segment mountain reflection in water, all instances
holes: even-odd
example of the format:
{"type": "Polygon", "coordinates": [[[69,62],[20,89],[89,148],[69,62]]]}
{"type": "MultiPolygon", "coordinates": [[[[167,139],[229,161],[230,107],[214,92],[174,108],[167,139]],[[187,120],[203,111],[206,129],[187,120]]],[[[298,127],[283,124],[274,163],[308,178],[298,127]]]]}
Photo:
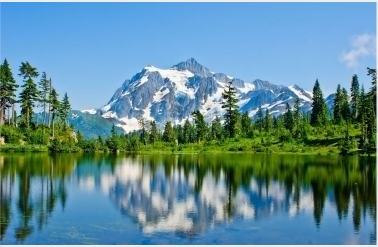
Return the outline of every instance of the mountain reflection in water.
{"type": "Polygon", "coordinates": [[[292,219],[302,213],[313,215],[313,224],[318,228],[322,227],[325,211],[335,210],[334,216],[341,222],[352,221],[354,230],[358,235],[362,222],[368,220],[373,223],[368,243],[376,243],[376,172],[375,159],[366,157],[331,157],[319,156],[236,154],[220,155],[150,155],[126,156],[98,155],[93,156],[64,154],[55,155],[39,154],[27,154],[21,155],[8,154],[0,156],[0,170],[1,174],[0,191],[1,214],[0,227],[0,240],[6,244],[8,236],[13,235],[19,241],[23,241],[37,232],[43,232],[58,206],[63,213],[67,203],[76,203],[68,200],[72,189],[83,191],[99,191],[108,198],[124,216],[131,218],[135,225],[146,235],[162,232],[171,232],[182,238],[198,236],[215,227],[224,226],[241,221],[263,222],[278,214],[292,219]],[[17,227],[10,228],[11,224],[17,227]]]}

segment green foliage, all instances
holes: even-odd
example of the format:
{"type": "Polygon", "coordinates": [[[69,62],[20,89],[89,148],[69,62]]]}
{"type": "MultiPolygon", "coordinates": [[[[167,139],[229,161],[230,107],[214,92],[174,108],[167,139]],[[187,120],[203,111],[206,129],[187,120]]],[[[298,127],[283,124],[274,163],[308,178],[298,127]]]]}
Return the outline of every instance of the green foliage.
{"type": "Polygon", "coordinates": [[[211,127],[211,136],[213,140],[222,140],[224,135],[223,136],[223,131],[220,118],[217,115],[216,118],[213,119],[211,127]]]}
{"type": "Polygon", "coordinates": [[[58,105],[58,110],[59,116],[65,127],[67,124],[67,117],[69,113],[71,110],[71,106],[66,92],[61,103],[59,104],[58,105]]]}
{"type": "Polygon", "coordinates": [[[26,130],[24,133],[25,136],[24,141],[29,144],[48,145],[49,141],[49,136],[48,132],[44,132],[42,128],[37,128],[39,129],[31,130],[26,130]]]}
{"type": "Polygon", "coordinates": [[[356,121],[357,120],[359,104],[360,104],[360,91],[359,93],[360,88],[358,79],[357,75],[353,75],[352,79],[351,88],[351,113],[352,121],[356,121]]]}
{"type": "Polygon", "coordinates": [[[238,114],[238,106],[237,104],[238,100],[236,96],[236,91],[235,87],[232,86],[233,81],[228,81],[224,91],[222,94],[223,99],[225,100],[222,104],[222,108],[226,109],[225,115],[224,116],[225,122],[224,126],[227,132],[228,136],[232,138],[236,136],[237,132],[237,126],[238,114]]]}
{"type": "Polygon", "coordinates": [[[316,80],[313,90],[313,100],[312,105],[311,120],[310,122],[312,126],[323,126],[326,124],[327,118],[327,107],[323,97],[322,91],[320,87],[318,80],[316,80]]]}
{"type": "Polygon", "coordinates": [[[287,102],[286,104],[286,110],[287,110],[285,114],[284,115],[284,126],[287,130],[291,130],[290,131],[294,129],[294,124],[293,115],[289,104],[287,102]]]}
{"type": "Polygon", "coordinates": [[[4,62],[0,66],[0,125],[4,124],[3,123],[4,117],[4,113],[6,108],[13,107],[15,102],[16,102],[16,97],[15,93],[18,87],[11,71],[10,66],[6,59],[5,58],[4,62]]]}
{"type": "Polygon", "coordinates": [[[27,61],[26,63],[22,62],[19,69],[20,73],[19,76],[23,77],[25,84],[21,85],[22,90],[20,94],[21,111],[22,119],[22,124],[29,129],[33,114],[33,108],[35,107],[35,103],[39,100],[39,92],[36,85],[32,79],[35,78],[39,75],[36,68],[32,67],[27,61]]]}
{"type": "Polygon", "coordinates": [[[139,151],[140,149],[141,144],[138,137],[136,135],[132,135],[128,140],[127,142],[126,149],[127,151],[132,152],[139,151]]]}
{"type": "Polygon", "coordinates": [[[192,113],[192,114],[196,128],[196,141],[198,142],[204,140],[205,140],[207,133],[207,128],[206,123],[204,119],[204,116],[199,112],[201,111],[197,110],[192,113]]]}
{"type": "Polygon", "coordinates": [[[270,114],[268,109],[266,109],[264,124],[264,127],[265,131],[269,133],[270,132],[271,132],[273,126],[273,122],[272,117],[270,114]]]}
{"type": "Polygon", "coordinates": [[[40,91],[38,92],[40,93],[39,97],[39,101],[42,105],[43,109],[43,119],[42,123],[45,124],[49,124],[45,121],[47,121],[47,109],[46,109],[49,102],[49,95],[51,88],[51,78],[49,81],[45,72],[43,72],[39,84],[40,91]]]}
{"type": "Polygon", "coordinates": [[[159,137],[159,133],[157,128],[156,123],[155,121],[150,121],[150,122],[149,139],[150,143],[156,143],[154,142],[158,141],[159,137]]]}
{"type": "Polygon", "coordinates": [[[21,132],[17,129],[13,127],[5,125],[4,125],[0,127],[0,135],[4,137],[5,141],[5,143],[14,144],[20,144],[20,142],[23,138],[23,136],[21,132]]]}
{"type": "Polygon", "coordinates": [[[183,142],[181,143],[189,143],[190,139],[190,130],[192,126],[191,125],[188,119],[186,119],[184,124],[183,131],[183,142]]]}
{"type": "Polygon", "coordinates": [[[170,121],[166,123],[165,128],[163,134],[163,141],[168,142],[174,142],[176,139],[175,133],[174,133],[171,122],[170,121]]]}

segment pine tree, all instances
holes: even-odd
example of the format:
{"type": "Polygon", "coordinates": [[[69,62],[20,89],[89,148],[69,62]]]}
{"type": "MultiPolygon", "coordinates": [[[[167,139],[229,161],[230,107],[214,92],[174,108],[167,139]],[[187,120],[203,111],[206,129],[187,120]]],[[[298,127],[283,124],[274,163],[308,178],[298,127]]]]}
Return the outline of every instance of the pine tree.
{"type": "Polygon", "coordinates": [[[343,119],[347,122],[350,120],[350,114],[351,116],[348,96],[347,90],[344,87],[342,90],[341,107],[341,115],[343,119]]]}
{"type": "Polygon", "coordinates": [[[342,101],[342,93],[340,84],[338,84],[336,92],[334,99],[333,108],[333,117],[335,124],[339,124],[341,122],[342,118],[342,105],[341,107],[342,101]]]}
{"type": "Polygon", "coordinates": [[[237,131],[236,127],[237,129],[238,108],[237,104],[238,100],[236,96],[236,90],[232,85],[233,81],[229,81],[223,93],[222,94],[223,99],[225,100],[222,104],[222,108],[226,108],[226,112],[224,115],[225,122],[224,126],[228,133],[229,137],[235,137],[237,131]]]}
{"type": "MultiPolygon", "coordinates": [[[[114,153],[117,152],[118,148],[119,148],[119,144],[117,132],[114,124],[113,123],[111,131],[111,135],[106,139],[106,144],[110,151],[114,153]]],[[[54,89],[53,90],[54,92],[54,89]]]]}
{"type": "Polygon", "coordinates": [[[50,108],[51,118],[52,136],[54,139],[55,135],[55,128],[54,130],[55,124],[55,120],[56,116],[59,112],[60,106],[61,108],[61,103],[58,99],[58,95],[55,89],[53,87],[49,96],[50,108]]]}
{"type": "Polygon", "coordinates": [[[48,80],[45,72],[43,72],[39,83],[40,93],[40,99],[39,99],[42,104],[43,110],[43,124],[46,124],[47,114],[47,105],[49,101],[50,85],[50,81],[48,80]]]}
{"type": "Polygon", "coordinates": [[[270,133],[271,130],[273,125],[272,118],[273,117],[269,114],[269,110],[267,109],[266,108],[265,119],[264,123],[265,129],[265,131],[268,133],[270,133]]]}
{"type": "Polygon", "coordinates": [[[327,118],[327,110],[320,85],[317,78],[313,90],[313,99],[311,117],[310,124],[314,126],[324,126],[326,122],[327,118]]]}
{"type": "Polygon", "coordinates": [[[204,116],[199,112],[201,111],[197,110],[192,113],[192,114],[196,128],[197,132],[197,142],[201,142],[200,141],[205,139],[206,138],[207,128],[206,123],[204,119],[204,116]]]}
{"type": "Polygon", "coordinates": [[[370,91],[371,96],[373,103],[373,107],[375,115],[376,115],[376,107],[377,103],[376,94],[376,69],[372,69],[368,67],[367,70],[368,70],[367,75],[370,75],[372,79],[371,83],[372,85],[372,87],[370,91]]]}
{"type": "Polygon", "coordinates": [[[366,109],[365,109],[367,117],[366,135],[367,141],[367,150],[375,150],[376,148],[376,71],[377,70],[368,68],[368,75],[370,75],[372,79],[372,87],[368,93],[366,95],[364,103],[366,109]]]}
{"type": "Polygon", "coordinates": [[[361,106],[365,106],[366,102],[364,88],[364,86],[362,85],[360,93],[360,102],[361,102],[359,110],[360,114],[359,113],[360,123],[361,136],[360,139],[359,146],[361,150],[366,151],[367,147],[367,124],[368,118],[366,108],[361,106]]]}
{"type": "Polygon", "coordinates": [[[33,80],[33,78],[36,78],[39,74],[36,69],[27,62],[26,63],[22,62],[19,69],[20,73],[19,75],[23,77],[25,84],[21,86],[23,89],[20,94],[21,111],[23,122],[29,130],[29,128],[33,114],[33,108],[35,107],[35,103],[39,98],[39,93],[36,85],[33,80]]]}
{"type": "Polygon", "coordinates": [[[143,117],[138,120],[138,124],[141,131],[141,135],[140,138],[143,144],[146,145],[147,133],[146,129],[146,124],[147,124],[145,119],[143,117]]]}
{"type": "Polygon", "coordinates": [[[298,97],[296,97],[296,99],[294,103],[293,123],[294,123],[293,131],[294,135],[296,138],[300,138],[301,136],[301,122],[300,105],[300,101],[298,97]]]}
{"type": "Polygon", "coordinates": [[[250,132],[251,128],[251,120],[248,114],[248,112],[244,112],[241,116],[241,131],[243,136],[246,137],[247,137],[250,132]]]}
{"type": "Polygon", "coordinates": [[[212,139],[217,140],[221,140],[222,138],[222,127],[220,118],[217,115],[216,118],[213,119],[211,127],[211,133],[212,139]]]}
{"type": "Polygon", "coordinates": [[[256,114],[257,118],[257,122],[256,123],[258,127],[260,132],[262,132],[263,126],[263,112],[261,106],[262,105],[260,105],[258,110],[256,114]]]}
{"type": "Polygon", "coordinates": [[[150,130],[149,137],[150,143],[155,143],[158,139],[159,135],[158,130],[156,124],[156,122],[154,121],[150,121],[150,130]]]}
{"type": "Polygon", "coordinates": [[[189,139],[190,133],[190,131],[191,125],[188,119],[187,118],[184,124],[183,131],[183,143],[189,143],[190,137],[189,139]]]}
{"type": "Polygon", "coordinates": [[[292,131],[294,127],[294,123],[293,116],[290,106],[287,101],[286,106],[286,113],[284,115],[284,126],[287,130],[292,131]]]}
{"type": "Polygon", "coordinates": [[[178,143],[182,144],[183,142],[183,127],[180,125],[178,125],[174,127],[174,130],[176,134],[178,143]]]}
{"type": "Polygon", "coordinates": [[[68,115],[71,110],[71,106],[66,92],[65,94],[59,108],[59,116],[64,125],[65,128],[67,124],[67,119],[68,115]]]}
{"type": "Polygon", "coordinates": [[[176,138],[175,137],[171,122],[169,121],[168,121],[165,126],[165,128],[163,134],[163,141],[168,142],[174,142],[176,138]]]}
{"type": "Polygon", "coordinates": [[[357,75],[353,75],[352,79],[351,88],[351,117],[354,122],[357,120],[359,104],[360,102],[359,95],[360,97],[360,91],[359,93],[360,88],[358,79],[357,75]]]}
{"type": "MultiPolygon", "coordinates": [[[[4,63],[0,65],[0,126],[3,124],[4,118],[5,109],[8,108],[12,107],[12,113],[14,112],[13,111],[14,105],[16,101],[16,97],[15,93],[18,87],[11,71],[10,66],[7,60],[5,58],[4,63]]],[[[12,118],[14,118],[14,115],[13,114],[12,118]]],[[[7,117],[10,118],[10,116],[7,117]]]]}

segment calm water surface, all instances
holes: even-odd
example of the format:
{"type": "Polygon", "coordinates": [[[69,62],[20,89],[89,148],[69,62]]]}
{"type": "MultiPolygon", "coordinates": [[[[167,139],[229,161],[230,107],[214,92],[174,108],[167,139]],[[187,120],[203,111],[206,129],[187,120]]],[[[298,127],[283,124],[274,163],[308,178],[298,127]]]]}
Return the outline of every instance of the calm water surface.
{"type": "Polygon", "coordinates": [[[134,156],[49,154],[0,154],[0,244],[376,244],[376,158],[360,157],[336,157],[324,156],[245,154],[209,155],[140,155],[134,156]]]}

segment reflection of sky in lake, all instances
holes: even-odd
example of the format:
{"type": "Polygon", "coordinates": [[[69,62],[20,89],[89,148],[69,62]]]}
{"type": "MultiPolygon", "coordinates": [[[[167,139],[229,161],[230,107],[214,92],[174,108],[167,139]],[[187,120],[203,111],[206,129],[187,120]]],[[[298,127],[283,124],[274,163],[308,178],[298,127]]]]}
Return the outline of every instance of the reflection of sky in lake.
{"type": "MultiPolygon", "coordinates": [[[[301,214],[312,215],[314,208],[313,194],[310,187],[299,187],[299,192],[293,187],[291,193],[288,193],[286,186],[278,181],[270,181],[268,185],[263,181],[252,178],[248,187],[238,187],[235,192],[227,183],[226,175],[222,170],[218,180],[215,179],[209,170],[204,177],[200,191],[195,191],[196,173],[193,169],[185,178],[184,170],[173,166],[168,177],[164,167],[159,165],[153,173],[148,165],[141,166],[138,160],[124,159],[115,168],[114,173],[102,173],[98,179],[100,189],[104,194],[109,195],[111,199],[124,215],[131,217],[138,223],[144,233],[149,234],[157,232],[175,232],[183,236],[189,236],[200,233],[217,225],[228,224],[233,221],[238,222],[242,220],[253,220],[257,221],[282,214],[290,218],[294,218],[301,214]],[[295,193],[300,195],[299,200],[295,200],[295,193]]],[[[327,218],[335,219],[335,208],[333,194],[328,192],[323,211],[322,220],[327,222],[327,218]]],[[[80,178],[79,184],[86,190],[94,188],[94,179],[91,175],[80,178]]],[[[310,218],[310,223],[314,225],[314,219],[310,218]]],[[[356,241],[354,237],[350,237],[351,242],[356,241]]],[[[353,208],[353,199],[349,205],[353,208]]]]}
{"type": "Polygon", "coordinates": [[[316,198],[312,184],[285,183],[285,181],[271,178],[267,184],[265,179],[252,174],[245,183],[235,182],[232,177],[232,171],[221,165],[217,172],[205,166],[202,176],[195,165],[185,171],[184,166],[177,165],[177,159],[170,160],[170,166],[161,160],[153,165],[139,157],[135,158],[117,158],[116,165],[110,166],[106,160],[99,166],[87,159],[78,163],[63,179],[48,176],[54,171],[47,172],[45,176],[31,176],[29,182],[22,173],[4,177],[1,181],[1,205],[10,199],[11,217],[1,244],[17,243],[32,244],[89,244],[279,244],[362,244],[375,243],[375,235],[371,233],[376,230],[376,223],[370,216],[370,212],[357,205],[365,200],[361,193],[359,203],[352,194],[353,189],[349,190],[350,198],[346,205],[347,209],[339,221],[337,213],[337,196],[332,186],[328,187],[323,202],[316,198]],[[33,213],[26,225],[19,209],[20,192],[25,193],[26,183],[30,188],[26,197],[28,204],[33,206],[33,213]],[[23,241],[16,241],[16,230],[21,228],[32,230],[23,241]],[[354,226],[355,207],[361,211],[361,222],[357,232],[354,226]],[[321,205],[320,222],[317,227],[314,205],[321,205]],[[50,199],[49,192],[55,198],[54,205],[49,212],[47,205],[50,199]],[[39,227],[39,214],[45,214],[44,223],[39,227]],[[64,187],[66,198],[61,195],[64,187]]]}

